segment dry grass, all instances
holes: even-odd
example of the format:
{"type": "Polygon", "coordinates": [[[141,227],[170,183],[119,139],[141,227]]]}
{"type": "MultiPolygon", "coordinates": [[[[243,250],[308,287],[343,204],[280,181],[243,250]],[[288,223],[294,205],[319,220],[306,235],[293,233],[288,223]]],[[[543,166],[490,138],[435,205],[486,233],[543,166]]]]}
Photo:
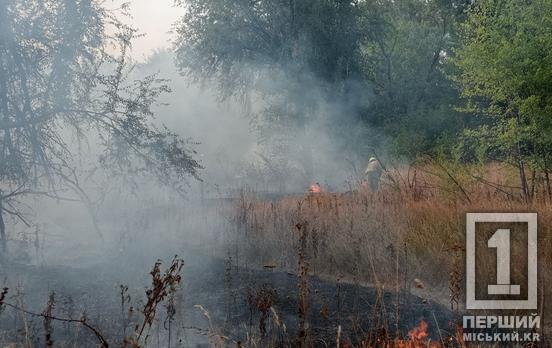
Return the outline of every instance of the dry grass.
{"type": "MultiPolygon", "coordinates": [[[[181,281],[181,272],[184,264],[182,260],[175,256],[170,264],[164,272],[161,271],[161,260],[155,263],[150,273],[152,281],[151,287],[146,288],[146,300],[139,313],[135,313],[133,307],[129,307],[129,318],[133,319],[134,332],[128,338],[124,332],[130,323],[126,321],[119,323],[116,319],[111,321],[109,328],[100,329],[96,324],[92,324],[84,311],[79,318],[63,317],[54,313],[57,304],[54,292],[50,293],[45,309],[41,313],[30,311],[23,307],[21,299],[16,304],[6,301],[9,289],[4,287],[0,295],[0,313],[7,308],[22,315],[25,328],[28,324],[23,314],[43,320],[43,343],[44,347],[78,347],[84,342],[75,339],[75,343],[67,339],[70,335],[66,337],[61,341],[54,342],[54,323],[60,323],[80,325],[88,329],[98,342],[93,344],[89,339],[86,346],[98,346],[104,348],[113,346],[139,348],[148,346],[151,330],[159,316],[157,311],[163,303],[168,311],[165,321],[173,321],[174,312],[173,295],[176,291],[181,281]],[[117,337],[116,333],[119,325],[123,326],[123,337],[117,337]]],[[[28,329],[25,329],[25,341],[13,343],[14,347],[25,347],[38,346],[41,341],[39,337],[29,337],[28,329]],[[35,344],[31,345],[32,340],[35,344]]],[[[125,305],[130,299],[126,293],[127,287],[121,286],[122,311],[124,311],[125,305]]],[[[171,332],[169,326],[168,331],[169,338],[168,340],[170,348],[170,336],[171,332]]],[[[3,337],[0,336],[0,343],[4,346],[3,337]]],[[[9,336],[13,334],[9,332],[1,332],[9,336]]]]}
{"type": "Polygon", "coordinates": [[[519,197],[515,172],[499,165],[492,165],[482,168],[453,168],[435,164],[416,167],[389,170],[386,174],[380,192],[372,193],[362,189],[345,193],[325,192],[285,198],[277,201],[268,201],[257,198],[254,192],[243,192],[235,211],[235,219],[239,227],[235,243],[240,246],[243,264],[259,266],[276,265],[282,269],[297,273],[298,254],[305,237],[300,229],[294,227],[298,225],[308,228],[307,253],[298,256],[307,258],[310,274],[332,279],[338,278],[394,289],[411,291],[451,305],[455,310],[462,301],[464,265],[465,212],[537,212],[539,217],[539,279],[540,293],[545,297],[552,295],[549,285],[552,278],[552,272],[546,265],[552,264],[552,205],[543,180],[536,177],[532,184],[534,195],[532,202],[526,203],[519,197]]]}
{"type": "MultiPolygon", "coordinates": [[[[249,327],[244,337],[233,337],[233,332],[216,325],[217,320],[200,303],[194,307],[205,317],[208,327],[184,326],[176,319],[179,298],[175,295],[181,281],[182,261],[175,257],[165,272],[157,262],[150,273],[152,282],[146,293],[145,301],[133,309],[127,287],[120,286],[120,318],[108,318],[110,326],[101,325],[110,335],[106,338],[84,314],[77,320],[70,313],[65,317],[55,317],[53,295],[43,313],[26,311],[21,304],[10,304],[6,289],[0,291],[0,311],[8,309],[44,320],[41,338],[45,346],[61,345],[53,340],[53,323],[58,321],[88,328],[102,347],[115,346],[134,347],[159,346],[159,331],[157,345],[154,341],[155,330],[168,330],[166,342],[170,348],[173,335],[176,340],[174,346],[181,343],[183,334],[171,334],[171,326],[204,335],[212,347],[318,347],[321,343],[311,334],[309,320],[314,312],[311,300],[316,296],[309,289],[310,274],[336,282],[336,301],[341,304],[340,287],[343,282],[374,286],[376,298],[372,313],[362,313],[373,317],[373,327],[355,337],[346,337],[354,331],[355,322],[338,319],[323,306],[319,314],[326,320],[335,320],[335,336],[325,346],[351,347],[350,338],[354,338],[356,347],[415,347],[438,346],[464,347],[460,331],[451,330],[437,342],[430,342],[426,328],[434,324],[422,321],[407,334],[399,331],[400,308],[399,294],[407,292],[448,305],[455,311],[463,308],[465,212],[539,212],[539,292],[543,299],[552,294],[548,285],[552,279],[552,271],[546,266],[552,264],[552,205],[544,181],[535,176],[532,203],[527,203],[519,197],[514,172],[496,165],[479,168],[457,168],[436,164],[408,168],[391,169],[386,173],[380,192],[372,193],[362,189],[344,193],[320,192],[288,197],[275,201],[259,199],[254,192],[243,191],[238,201],[214,207],[219,215],[230,215],[232,223],[225,219],[220,228],[224,233],[223,248],[212,251],[227,256],[225,277],[219,281],[225,282],[227,321],[231,305],[239,294],[232,293],[233,267],[285,270],[297,274],[297,327],[290,331],[276,305],[276,290],[266,284],[246,291],[245,302],[251,312],[249,327]],[[396,291],[395,324],[380,318],[384,291],[396,291]],[[258,325],[252,325],[252,317],[258,318],[258,325]],[[167,313],[160,313],[163,305],[167,313]]],[[[546,307],[538,310],[546,327],[546,307]]],[[[26,321],[22,316],[25,326],[25,340],[30,342],[26,321]]]]}

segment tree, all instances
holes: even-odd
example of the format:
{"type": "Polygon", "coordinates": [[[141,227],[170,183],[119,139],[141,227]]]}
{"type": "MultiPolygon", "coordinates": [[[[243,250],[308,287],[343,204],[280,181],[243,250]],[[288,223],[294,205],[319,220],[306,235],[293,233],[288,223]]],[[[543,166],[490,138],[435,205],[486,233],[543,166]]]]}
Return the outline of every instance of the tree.
{"type": "Polygon", "coordinates": [[[529,169],[533,171],[532,178],[535,178],[535,171],[544,173],[549,195],[551,191],[548,177],[552,164],[551,152],[552,148],[552,92],[550,85],[552,74],[552,2],[545,0],[518,1],[508,0],[495,1],[484,0],[475,2],[467,13],[467,20],[462,27],[463,45],[455,52],[455,56],[451,61],[455,70],[454,79],[458,84],[466,101],[465,109],[478,114],[477,126],[468,130],[465,135],[465,143],[471,143],[485,159],[489,158],[509,163],[518,169],[521,185],[521,194],[524,199],[531,200],[532,190],[525,170],[529,169]]]}
{"type": "Polygon", "coordinates": [[[463,9],[467,4],[462,1],[436,1],[403,0],[399,1],[366,1],[361,4],[360,25],[362,29],[361,51],[362,75],[373,89],[374,93],[367,108],[363,110],[362,117],[372,126],[384,130],[387,135],[391,137],[395,154],[412,158],[424,153],[430,152],[448,138],[453,138],[462,124],[463,115],[455,111],[453,107],[458,100],[458,94],[448,79],[443,70],[447,58],[455,44],[457,23],[462,20],[463,9]]]}
{"type": "Polygon", "coordinates": [[[59,198],[59,190],[68,187],[76,191],[82,199],[86,194],[79,186],[75,162],[79,155],[78,147],[70,139],[75,139],[78,144],[93,142],[92,146],[98,146],[101,154],[99,162],[103,167],[118,173],[153,174],[161,183],[174,185],[176,191],[184,191],[188,176],[197,178],[200,165],[194,159],[188,142],[165,128],[157,128],[151,124],[153,116],[151,109],[159,95],[169,91],[163,81],[151,76],[141,80],[130,81],[131,66],[127,52],[136,30],[122,24],[114,13],[103,8],[100,1],[50,0],[40,1],[0,0],[0,243],[5,251],[6,237],[4,217],[9,214],[28,224],[18,208],[18,198],[34,193],[59,198]]]}
{"type": "MultiPolygon", "coordinates": [[[[343,0],[321,1],[314,0],[304,1],[289,0],[281,1],[240,0],[236,1],[214,0],[195,0],[178,2],[186,9],[186,14],[177,25],[178,38],[176,47],[177,64],[185,74],[196,80],[216,79],[222,97],[241,96],[252,89],[274,93],[276,86],[267,84],[266,78],[282,73],[290,77],[307,79],[310,73],[323,81],[331,82],[342,80],[354,73],[356,43],[358,36],[356,29],[357,2],[343,0]]],[[[279,86],[284,89],[294,88],[291,86],[279,86]]]]}
{"type": "Polygon", "coordinates": [[[186,7],[186,14],[178,26],[177,63],[184,73],[196,80],[217,82],[223,98],[243,95],[252,90],[261,94],[268,107],[260,113],[261,122],[269,129],[260,133],[264,136],[289,133],[277,127],[282,124],[299,130],[328,108],[333,114],[333,130],[340,138],[339,143],[347,142],[343,153],[357,152],[366,158],[371,148],[380,144],[381,134],[391,137],[396,154],[414,157],[421,152],[429,152],[449,137],[455,136],[465,116],[453,109],[458,100],[458,94],[442,70],[448,55],[455,44],[457,23],[463,19],[463,11],[470,0],[346,1],[342,0],[274,1],[256,1],[194,0],[181,3],[186,7]]]}
{"type": "MultiPolygon", "coordinates": [[[[248,102],[252,95],[261,99],[264,108],[252,116],[262,144],[272,143],[273,153],[291,153],[282,149],[286,144],[306,135],[310,124],[316,121],[320,113],[325,112],[324,106],[343,103],[356,96],[357,88],[352,88],[363,83],[351,83],[358,74],[358,38],[357,21],[358,1],[333,0],[329,1],[310,0],[306,1],[195,0],[180,2],[187,12],[178,25],[178,38],[176,48],[177,64],[183,73],[194,80],[215,82],[222,98],[234,97],[248,102]]],[[[300,153],[307,179],[312,180],[311,149],[307,140],[295,146],[295,153],[300,153]]]]}

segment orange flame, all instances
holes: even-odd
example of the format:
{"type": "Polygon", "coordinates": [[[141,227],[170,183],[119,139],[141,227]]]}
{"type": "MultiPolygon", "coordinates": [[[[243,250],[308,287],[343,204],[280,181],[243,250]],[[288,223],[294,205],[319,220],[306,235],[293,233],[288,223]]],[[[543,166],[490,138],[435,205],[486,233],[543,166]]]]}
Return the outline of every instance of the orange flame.
{"type": "Polygon", "coordinates": [[[426,339],[428,335],[427,331],[428,325],[426,321],[422,320],[421,321],[419,325],[419,326],[414,328],[408,332],[408,337],[409,337],[411,341],[422,341],[426,339]]]}
{"type": "Polygon", "coordinates": [[[314,183],[309,186],[309,188],[308,192],[311,193],[320,193],[322,192],[321,187],[319,183],[314,183]]]}
{"type": "Polygon", "coordinates": [[[428,331],[427,333],[428,326],[427,321],[421,320],[418,326],[414,328],[408,332],[408,340],[401,340],[395,341],[394,347],[405,348],[440,347],[442,346],[437,342],[428,342],[428,331]]]}

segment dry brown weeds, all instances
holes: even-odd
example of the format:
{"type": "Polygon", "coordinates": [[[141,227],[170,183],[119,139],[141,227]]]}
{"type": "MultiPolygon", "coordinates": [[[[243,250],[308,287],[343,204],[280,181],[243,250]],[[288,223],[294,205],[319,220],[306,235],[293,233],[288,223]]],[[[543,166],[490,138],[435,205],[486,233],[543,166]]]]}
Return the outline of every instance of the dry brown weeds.
{"type": "MultiPolygon", "coordinates": [[[[437,165],[393,169],[387,172],[380,192],[373,193],[362,189],[344,193],[324,192],[288,197],[275,201],[259,199],[254,192],[244,192],[235,208],[234,216],[239,227],[237,239],[245,256],[244,264],[255,265],[277,264],[283,270],[301,273],[301,259],[308,259],[309,273],[325,278],[358,281],[380,287],[413,291],[456,309],[463,300],[461,294],[464,270],[465,216],[466,212],[537,212],[539,220],[539,291],[543,299],[551,296],[552,271],[546,265],[552,264],[552,203],[544,181],[536,177],[532,184],[533,200],[528,203],[521,198],[514,173],[505,167],[495,164],[480,168],[453,168],[437,165]],[[297,234],[297,225],[308,226],[308,233],[297,234]],[[423,289],[416,289],[415,278],[425,285],[423,289]],[[303,248],[304,242],[308,244],[307,251],[303,248]]],[[[540,308],[541,315],[547,308],[540,308]]]]}

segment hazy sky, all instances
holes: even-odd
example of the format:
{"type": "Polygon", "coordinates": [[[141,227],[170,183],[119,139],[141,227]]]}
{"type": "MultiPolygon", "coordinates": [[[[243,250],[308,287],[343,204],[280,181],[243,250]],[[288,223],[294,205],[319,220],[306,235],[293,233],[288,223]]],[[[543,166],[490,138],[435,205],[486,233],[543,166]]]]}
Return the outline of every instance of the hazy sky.
{"type": "Polygon", "coordinates": [[[125,18],[124,21],[130,23],[146,36],[138,38],[134,41],[132,54],[134,58],[141,61],[150,54],[153,50],[170,46],[170,41],[173,36],[170,32],[175,21],[182,16],[184,9],[174,6],[174,0],[112,0],[114,4],[119,5],[126,2],[130,2],[130,11],[133,18],[125,18]]]}

